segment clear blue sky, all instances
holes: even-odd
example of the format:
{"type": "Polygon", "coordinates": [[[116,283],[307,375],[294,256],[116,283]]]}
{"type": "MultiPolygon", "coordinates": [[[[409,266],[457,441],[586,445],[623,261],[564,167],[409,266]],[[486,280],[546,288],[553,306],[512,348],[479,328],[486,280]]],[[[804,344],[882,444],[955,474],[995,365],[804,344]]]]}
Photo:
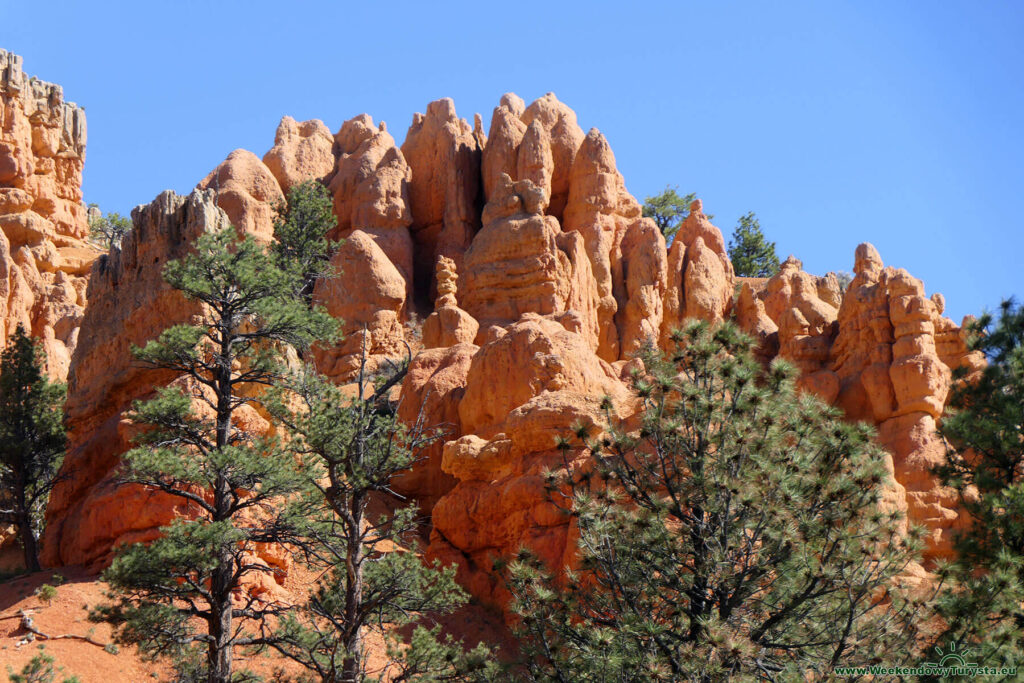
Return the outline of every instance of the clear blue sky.
{"type": "Polygon", "coordinates": [[[886,263],[904,267],[947,298],[947,312],[956,319],[1023,292],[1024,228],[1019,204],[1024,186],[1024,3],[1014,0],[964,1],[644,2],[380,3],[221,1],[101,3],[0,0],[0,46],[24,56],[27,73],[64,85],[66,97],[87,107],[89,131],[85,199],[122,214],[167,188],[184,193],[236,147],[262,154],[271,146],[279,117],[322,118],[333,131],[346,119],[363,112],[384,120],[400,142],[415,112],[437,97],[453,97],[461,117],[482,113],[486,124],[502,92],[513,91],[529,101],[551,90],[577,111],[584,130],[596,125],[608,137],[631,192],[641,199],[671,184],[699,194],[727,237],[740,214],[754,210],[781,255],[796,254],[811,273],[852,268],[853,249],[862,240],[876,244],[886,263]]]}

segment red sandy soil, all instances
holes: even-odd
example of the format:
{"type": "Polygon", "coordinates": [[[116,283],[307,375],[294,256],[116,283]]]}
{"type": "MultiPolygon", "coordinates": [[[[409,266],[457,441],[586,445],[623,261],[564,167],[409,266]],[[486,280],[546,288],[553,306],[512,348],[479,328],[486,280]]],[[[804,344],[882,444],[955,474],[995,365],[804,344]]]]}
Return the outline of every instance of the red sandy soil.
{"type": "MultiPolygon", "coordinates": [[[[167,667],[150,662],[145,662],[133,648],[110,650],[77,639],[61,639],[46,641],[40,638],[25,642],[28,632],[21,627],[20,610],[31,611],[35,628],[48,635],[87,635],[101,643],[110,643],[110,626],[90,623],[87,618],[89,609],[103,601],[106,585],[81,568],[65,567],[57,570],[24,575],[0,581],[0,679],[6,682],[9,668],[16,673],[42,648],[56,660],[56,667],[63,667],[62,676],[77,675],[82,683],[132,683],[141,681],[166,679],[167,667]],[[43,604],[34,592],[45,583],[54,584],[55,573],[65,579],[57,588],[57,595],[49,605],[43,604]]],[[[472,644],[481,640],[506,648],[511,641],[499,614],[472,604],[441,621],[446,631],[472,644]]],[[[248,668],[274,681],[274,670],[283,666],[289,673],[300,673],[298,667],[277,657],[266,656],[250,658],[236,652],[237,668],[248,668]]],[[[295,595],[312,580],[312,574],[294,570],[285,587],[295,595]]],[[[369,641],[371,669],[384,664],[382,643],[369,641]]],[[[6,557],[0,559],[0,566],[8,564],[6,557]]]]}
{"type": "Polygon", "coordinates": [[[66,639],[47,641],[37,638],[33,641],[22,644],[28,634],[21,626],[20,610],[32,611],[35,628],[49,635],[75,634],[91,636],[94,640],[105,643],[110,641],[110,626],[89,623],[87,616],[89,608],[101,602],[105,585],[76,568],[63,568],[55,572],[42,572],[25,575],[0,583],[0,674],[5,680],[9,669],[18,672],[42,647],[53,657],[65,676],[75,674],[85,683],[103,683],[144,681],[159,678],[162,671],[160,666],[143,662],[135,652],[123,647],[116,655],[100,647],[80,640],[66,639]],[[44,605],[33,593],[44,583],[53,583],[53,573],[61,574],[66,582],[57,587],[57,595],[49,605],[44,605]]]}

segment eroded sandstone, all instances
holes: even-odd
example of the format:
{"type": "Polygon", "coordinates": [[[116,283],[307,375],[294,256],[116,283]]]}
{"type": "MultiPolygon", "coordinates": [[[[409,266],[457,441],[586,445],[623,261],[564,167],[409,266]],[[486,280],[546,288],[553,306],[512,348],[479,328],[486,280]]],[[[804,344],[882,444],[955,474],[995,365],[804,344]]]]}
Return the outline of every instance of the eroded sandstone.
{"type": "Polygon", "coordinates": [[[85,306],[88,270],[100,251],[87,242],[88,224],[81,188],[86,142],[85,110],[64,99],[62,87],[25,75],[20,57],[0,49],[0,343],[5,344],[18,325],[41,340],[47,356],[47,372],[53,379],[65,380],[78,339],[85,306]]]}
{"type": "Polygon", "coordinates": [[[173,374],[141,367],[134,359],[131,346],[141,346],[172,324],[188,322],[200,310],[163,282],[162,269],[167,262],[185,256],[191,243],[201,234],[226,229],[231,225],[225,212],[217,207],[214,190],[197,190],[185,198],[167,190],[148,205],[137,207],[132,213],[133,227],[120,246],[95,261],[89,283],[90,304],[82,321],[84,332],[70,368],[67,405],[69,448],[61,471],[65,478],[54,487],[48,508],[42,558],[47,565],[86,564],[105,561],[117,543],[152,538],[158,526],[168,523],[179,510],[177,500],[133,486],[118,487],[115,474],[120,454],[131,448],[134,427],[126,417],[134,401],[152,395],[154,389],[175,379],[173,374]]]}

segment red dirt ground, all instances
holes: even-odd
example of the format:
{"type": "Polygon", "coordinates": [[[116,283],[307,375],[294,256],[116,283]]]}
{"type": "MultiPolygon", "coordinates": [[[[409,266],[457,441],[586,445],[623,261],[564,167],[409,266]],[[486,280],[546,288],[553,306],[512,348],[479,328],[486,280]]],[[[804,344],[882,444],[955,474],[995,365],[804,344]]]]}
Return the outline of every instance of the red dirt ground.
{"type": "MultiPolygon", "coordinates": [[[[0,581],[0,680],[7,681],[9,669],[17,673],[44,646],[47,653],[54,657],[64,676],[77,675],[82,683],[132,683],[165,678],[167,667],[142,660],[134,648],[120,648],[115,655],[101,647],[80,640],[66,639],[47,641],[38,638],[30,642],[24,642],[27,632],[21,627],[19,610],[31,611],[35,628],[49,635],[87,635],[102,643],[110,642],[110,626],[90,623],[87,618],[88,610],[102,601],[106,585],[81,568],[65,567],[56,570],[24,575],[0,581]],[[63,575],[64,581],[57,588],[57,595],[49,605],[44,605],[34,593],[44,583],[54,584],[53,574],[63,575]]],[[[469,606],[442,620],[446,630],[472,644],[480,640],[505,648],[512,641],[499,615],[482,607],[469,606]]],[[[269,656],[247,659],[239,652],[235,655],[239,668],[249,668],[274,681],[273,671],[284,664],[283,660],[269,656]]],[[[292,573],[285,587],[296,595],[312,577],[300,570],[292,573]]],[[[369,642],[371,667],[378,667],[383,663],[381,642],[369,642]]],[[[294,665],[286,667],[292,674],[299,671],[294,665]]]]}

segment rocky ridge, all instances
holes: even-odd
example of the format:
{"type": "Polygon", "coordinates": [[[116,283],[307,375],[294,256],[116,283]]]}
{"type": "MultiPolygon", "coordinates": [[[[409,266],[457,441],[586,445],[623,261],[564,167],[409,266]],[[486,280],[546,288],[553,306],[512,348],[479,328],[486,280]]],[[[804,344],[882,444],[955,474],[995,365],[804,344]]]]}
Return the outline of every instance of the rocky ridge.
{"type": "MultiPolygon", "coordinates": [[[[124,243],[93,263],[87,291],[75,289],[75,337],[54,322],[51,335],[70,356],[68,409],[71,446],[63,469],[70,477],[52,494],[44,556],[49,564],[103,565],[117,543],[148,538],[178,511],[166,499],[115,484],[114,471],[133,434],[126,416],[130,403],[175,378],[141,370],[130,361],[129,348],[190,315],[190,308],[159,280],[162,264],[183,254],[198,233],[234,226],[261,239],[271,240],[273,209],[292,185],[311,178],[323,181],[331,193],[343,245],[332,258],[342,277],[317,283],[313,298],[345,322],[346,341],[315,352],[319,367],[339,383],[350,382],[364,348],[374,365],[418,348],[401,388],[401,417],[443,427],[446,437],[427,451],[424,463],[394,482],[397,491],[414,497],[433,522],[429,555],[458,565],[460,579],[478,598],[500,604],[505,597],[490,572],[494,559],[527,544],[553,564],[572,560],[572,530],[546,498],[541,473],[558,458],[554,438],[579,422],[601,426],[600,397],[610,396],[615,413],[627,419],[634,410],[626,382],[639,348],[664,343],[686,318],[734,319],[759,341],[760,358],[786,357],[800,368],[802,388],[877,426],[893,475],[887,500],[928,530],[928,560],[944,557],[959,516],[953,497],[929,473],[943,451],[933,429],[944,408],[953,368],[981,364],[966,348],[960,326],[942,315],[944,301],[903,270],[885,266],[872,245],[861,245],[855,254],[854,279],[844,292],[835,278],[810,276],[792,257],[771,280],[736,280],[720,233],[696,202],[670,247],[626,187],[607,139],[597,130],[582,131],[573,112],[550,93],[529,105],[509,93],[496,106],[486,135],[479,115],[472,125],[458,117],[452,100],[438,100],[414,117],[403,145],[365,114],[346,121],[333,137],[323,122],[283,119],[264,158],[237,149],[185,198],[167,192],[132,213],[134,228],[124,243]],[[409,332],[416,317],[424,319],[421,341],[409,332]]],[[[4,54],[4,146],[0,146],[0,197],[20,198],[1,219],[7,246],[22,235],[9,225],[47,221],[52,237],[5,248],[14,283],[30,261],[50,288],[71,278],[58,254],[85,234],[79,187],[57,185],[55,177],[79,184],[84,145],[84,121],[78,138],[79,109],[60,103],[59,90],[35,90],[20,75],[20,61],[4,54]],[[60,104],[41,110],[26,89],[60,104]],[[48,167],[66,169],[44,183],[48,167]]],[[[66,314],[44,286],[17,310],[44,321],[66,314]]],[[[269,428],[259,414],[246,417],[252,430],[269,428]]]]}

